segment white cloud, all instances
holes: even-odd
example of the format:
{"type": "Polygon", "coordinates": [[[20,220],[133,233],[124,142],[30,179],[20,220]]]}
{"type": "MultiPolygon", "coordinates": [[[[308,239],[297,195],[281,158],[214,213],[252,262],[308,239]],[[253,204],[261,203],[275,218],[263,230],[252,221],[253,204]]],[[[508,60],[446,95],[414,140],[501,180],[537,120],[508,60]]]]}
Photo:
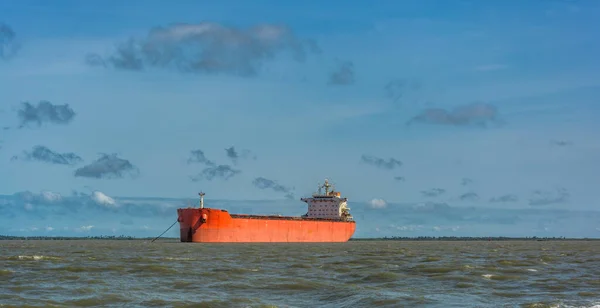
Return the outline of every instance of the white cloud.
{"type": "Polygon", "coordinates": [[[101,205],[107,207],[118,207],[118,206],[114,199],[99,191],[94,191],[90,197],[93,201],[99,205],[101,205]]]}
{"type": "Polygon", "coordinates": [[[408,225],[404,226],[397,226],[396,229],[400,231],[406,231],[410,232],[419,230],[423,228],[423,226],[421,225],[408,225]]]}
{"type": "Polygon", "coordinates": [[[94,226],[93,225],[89,225],[87,226],[82,226],[76,229],[76,231],[85,232],[87,232],[91,230],[94,226]]]}
{"type": "Polygon", "coordinates": [[[387,207],[387,205],[386,201],[382,199],[374,198],[369,203],[370,207],[374,209],[382,209],[387,207]]]}
{"type": "Polygon", "coordinates": [[[460,226],[434,226],[432,229],[437,232],[441,231],[445,231],[449,230],[455,232],[459,230],[460,228],[460,226]]]}
{"type": "Polygon", "coordinates": [[[46,226],[46,231],[50,232],[51,231],[55,230],[54,229],[53,227],[48,226],[47,228],[46,226]]]}
{"type": "Polygon", "coordinates": [[[58,202],[62,200],[62,198],[61,194],[52,192],[50,191],[43,191],[40,195],[43,200],[51,203],[56,202],[58,202]]]}

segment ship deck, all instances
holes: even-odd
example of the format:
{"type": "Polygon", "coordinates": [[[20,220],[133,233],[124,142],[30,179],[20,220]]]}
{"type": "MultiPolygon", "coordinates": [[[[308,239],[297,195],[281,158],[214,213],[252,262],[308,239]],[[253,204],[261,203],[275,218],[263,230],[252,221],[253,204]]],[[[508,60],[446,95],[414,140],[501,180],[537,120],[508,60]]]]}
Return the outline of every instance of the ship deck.
{"type": "MultiPolygon", "coordinates": [[[[232,219],[255,219],[278,220],[282,220],[305,221],[312,221],[335,222],[355,222],[354,219],[345,220],[341,219],[327,218],[320,218],[297,216],[268,215],[243,214],[233,214],[224,209],[206,208],[205,209],[213,211],[219,211],[224,212],[229,214],[232,219]]],[[[199,208],[187,207],[189,208],[181,208],[177,210],[199,210],[199,208]]]]}
{"type": "Polygon", "coordinates": [[[344,222],[354,222],[354,220],[328,219],[330,218],[316,218],[296,216],[291,216],[269,215],[262,215],[240,214],[230,214],[231,218],[236,219],[255,219],[278,220],[288,220],[307,221],[311,221],[344,222]]]}

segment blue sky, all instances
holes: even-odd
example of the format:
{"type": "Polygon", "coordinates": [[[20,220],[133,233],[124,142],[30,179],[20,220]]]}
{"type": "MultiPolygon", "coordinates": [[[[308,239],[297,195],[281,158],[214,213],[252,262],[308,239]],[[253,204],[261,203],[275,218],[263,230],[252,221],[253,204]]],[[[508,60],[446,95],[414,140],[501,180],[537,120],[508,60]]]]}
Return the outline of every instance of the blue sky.
{"type": "Polygon", "coordinates": [[[356,236],[427,235],[600,236],[597,184],[600,180],[600,141],[597,137],[600,108],[600,44],[597,39],[600,26],[600,3],[593,1],[436,1],[318,2],[236,1],[217,4],[197,1],[102,1],[13,1],[0,4],[0,234],[130,234],[151,236],[161,232],[175,219],[175,210],[205,190],[207,204],[244,212],[304,214],[305,206],[298,198],[314,191],[319,182],[328,177],[347,198],[359,225],[356,236]]]}

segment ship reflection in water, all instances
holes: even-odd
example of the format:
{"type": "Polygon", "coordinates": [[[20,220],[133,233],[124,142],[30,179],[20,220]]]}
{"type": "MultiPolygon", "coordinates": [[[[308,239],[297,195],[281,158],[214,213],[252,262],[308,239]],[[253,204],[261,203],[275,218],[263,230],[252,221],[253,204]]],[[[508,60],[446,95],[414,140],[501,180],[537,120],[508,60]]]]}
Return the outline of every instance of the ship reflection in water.
{"type": "Polygon", "coordinates": [[[200,193],[200,208],[183,208],[177,209],[181,242],[347,242],[355,232],[356,224],[347,205],[347,198],[343,198],[340,192],[329,189],[333,187],[326,179],[324,184],[319,187],[319,191],[308,198],[301,198],[308,206],[307,214],[300,216],[277,216],[238,214],[230,214],[226,209],[204,208],[204,193],[200,193]]]}

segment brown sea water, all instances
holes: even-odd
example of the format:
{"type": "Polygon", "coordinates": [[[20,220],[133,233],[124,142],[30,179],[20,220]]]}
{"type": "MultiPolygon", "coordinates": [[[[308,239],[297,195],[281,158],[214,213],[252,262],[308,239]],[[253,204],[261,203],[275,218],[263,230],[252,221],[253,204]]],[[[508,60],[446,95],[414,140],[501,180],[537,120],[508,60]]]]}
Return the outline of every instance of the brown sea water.
{"type": "Polygon", "coordinates": [[[89,306],[116,307],[425,307],[590,307],[600,304],[600,241],[355,241],[331,244],[200,244],[163,240],[154,242],[139,240],[112,241],[108,240],[20,241],[0,241],[0,306],[56,307],[89,306]]]}

